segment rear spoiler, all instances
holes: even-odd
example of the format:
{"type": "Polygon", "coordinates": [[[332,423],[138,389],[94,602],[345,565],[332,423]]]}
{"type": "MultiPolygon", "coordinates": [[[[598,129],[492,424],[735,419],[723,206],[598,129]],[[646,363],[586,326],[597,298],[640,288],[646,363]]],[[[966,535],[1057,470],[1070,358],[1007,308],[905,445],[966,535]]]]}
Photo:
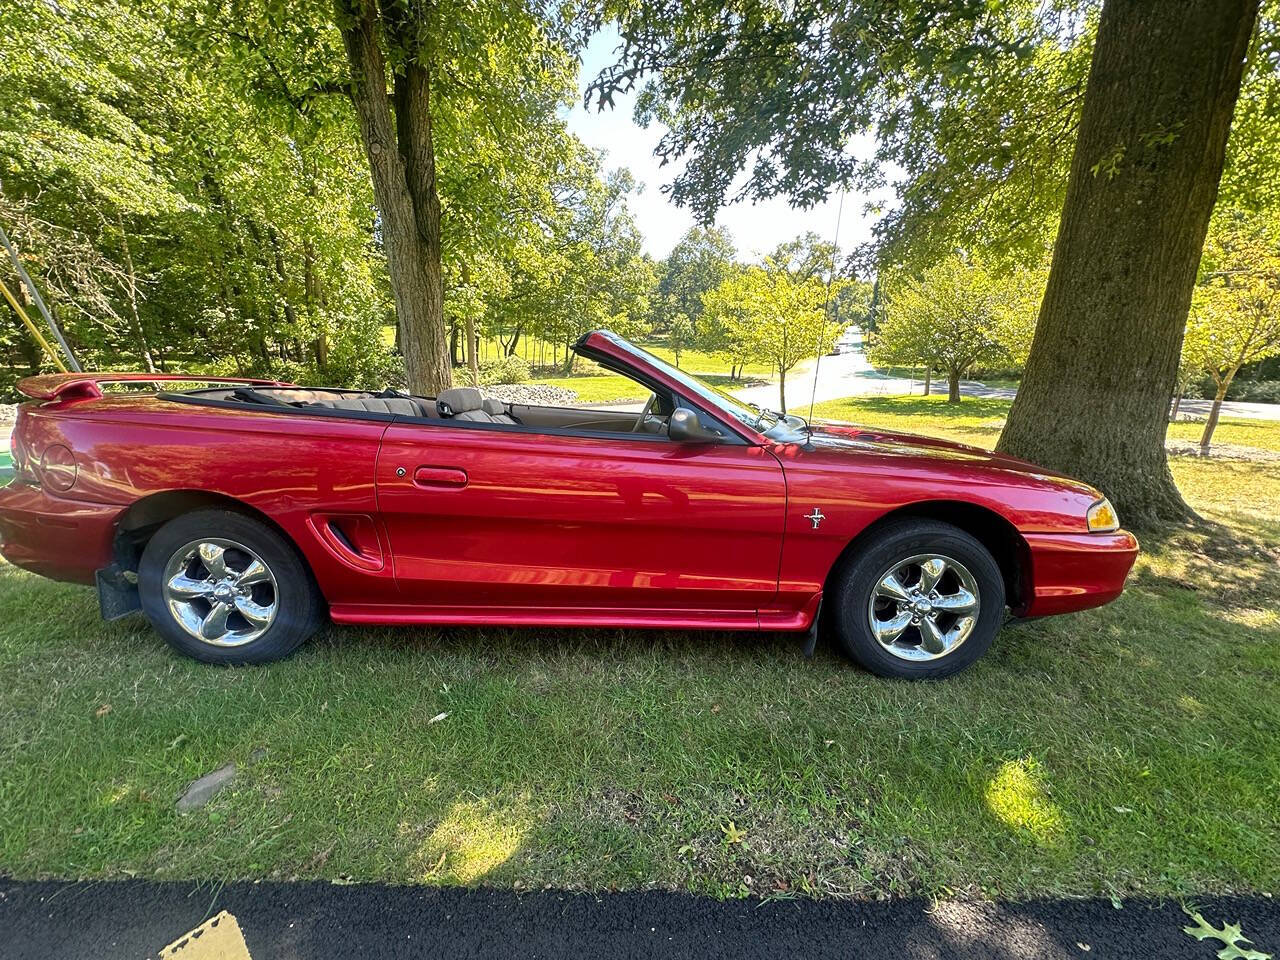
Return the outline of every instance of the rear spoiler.
{"type": "Polygon", "coordinates": [[[43,401],[62,400],[84,400],[95,399],[103,396],[102,384],[117,383],[159,384],[170,383],[198,383],[264,386],[288,386],[289,384],[279,381],[249,378],[237,378],[176,374],[130,373],[60,373],[36,376],[24,379],[17,384],[17,389],[23,394],[34,399],[43,401]]]}

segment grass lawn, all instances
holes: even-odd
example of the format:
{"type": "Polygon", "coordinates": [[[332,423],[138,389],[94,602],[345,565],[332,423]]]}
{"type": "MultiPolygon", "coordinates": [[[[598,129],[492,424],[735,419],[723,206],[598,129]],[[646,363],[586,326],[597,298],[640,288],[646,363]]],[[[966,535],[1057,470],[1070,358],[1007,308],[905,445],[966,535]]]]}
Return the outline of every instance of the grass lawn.
{"type": "MultiPolygon", "coordinates": [[[[215,669],[173,656],[138,618],[102,625],[92,592],[0,569],[0,872],[18,876],[293,877],[376,879],[415,883],[607,888],[672,887],[724,895],[1054,894],[1276,891],[1280,878],[1280,471],[1272,463],[1177,459],[1173,470],[1190,498],[1216,525],[1149,536],[1126,596],[1100,611],[1006,627],[985,659],[964,675],[934,685],[887,682],[858,671],[827,649],[805,662],[793,637],[625,632],[331,629],[286,663],[254,669],[215,669]],[[201,810],[181,818],[172,803],[187,781],[232,760],[241,767],[236,782],[201,810]]],[[[916,398],[822,405],[825,415],[990,442],[1003,406],[969,399],[958,409],[916,398]]]]}
{"type": "MultiPolygon", "coordinates": [[[[633,381],[621,376],[607,372],[588,360],[581,359],[576,362],[574,375],[568,376],[535,375],[530,382],[561,387],[575,391],[580,402],[590,404],[626,400],[644,400],[649,392],[633,381]]],[[[751,363],[744,365],[740,379],[732,381],[729,376],[730,362],[724,355],[691,349],[682,351],[679,366],[725,389],[734,389],[768,380],[772,374],[770,365],[751,363]]],[[[670,363],[675,364],[675,354],[662,339],[654,342],[639,345],[670,363]]],[[[500,354],[502,344],[495,338],[489,338],[481,345],[481,357],[494,357],[500,354]]],[[[538,340],[526,338],[519,353],[523,356],[527,353],[536,358],[538,340]]],[[[382,331],[383,339],[389,345],[395,342],[394,326],[383,326],[382,331]]],[[[546,359],[550,363],[552,347],[548,344],[545,348],[546,359]]]]}
{"type": "MultiPolygon", "coordinates": [[[[981,446],[992,446],[998,437],[1011,404],[1009,399],[964,397],[960,404],[949,404],[943,395],[928,396],[856,397],[824,402],[815,407],[814,418],[840,420],[931,435],[948,437],[981,446]]],[[[1225,417],[1220,420],[1213,437],[1213,444],[1249,446],[1272,451],[1280,451],[1280,425],[1273,421],[1225,417]]],[[[1199,442],[1204,423],[1180,422],[1169,425],[1168,434],[1169,439],[1199,442]]]]}
{"type": "MultiPolygon", "coordinates": [[[[606,371],[591,361],[578,360],[572,376],[534,376],[530,382],[567,388],[575,391],[581,403],[605,403],[617,400],[643,400],[650,392],[635,381],[606,371]]],[[[723,389],[730,390],[769,380],[770,368],[766,365],[746,364],[739,380],[731,380],[729,374],[730,362],[722,356],[694,350],[686,350],[681,353],[680,367],[723,389]]],[[[670,363],[675,364],[674,352],[662,344],[644,344],[644,348],[670,363]]]]}

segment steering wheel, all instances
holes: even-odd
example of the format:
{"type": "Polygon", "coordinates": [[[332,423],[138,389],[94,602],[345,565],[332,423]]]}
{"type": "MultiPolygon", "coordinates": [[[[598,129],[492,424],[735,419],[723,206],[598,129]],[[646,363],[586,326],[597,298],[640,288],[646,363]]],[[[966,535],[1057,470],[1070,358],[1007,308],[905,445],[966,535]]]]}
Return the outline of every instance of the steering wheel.
{"type": "Polygon", "coordinates": [[[656,393],[651,393],[645,404],[640,416],[637,420],[631,432],[636,433],[644,432],[644,425],[651,413],[657,399],[656,393]]]}

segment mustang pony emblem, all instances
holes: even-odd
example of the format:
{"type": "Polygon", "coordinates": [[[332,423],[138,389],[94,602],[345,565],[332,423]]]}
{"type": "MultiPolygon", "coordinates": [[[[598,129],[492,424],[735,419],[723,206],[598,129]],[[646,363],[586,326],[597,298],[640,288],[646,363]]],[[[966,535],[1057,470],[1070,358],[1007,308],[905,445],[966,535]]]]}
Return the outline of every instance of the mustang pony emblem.
{"type": "Polygon", "coordinates": [[[818,529],[821,522],[825,517],[819,508],[815,506],[812,513],[804,516],[804,518],[812,521],[814,531],[818,529]]]}

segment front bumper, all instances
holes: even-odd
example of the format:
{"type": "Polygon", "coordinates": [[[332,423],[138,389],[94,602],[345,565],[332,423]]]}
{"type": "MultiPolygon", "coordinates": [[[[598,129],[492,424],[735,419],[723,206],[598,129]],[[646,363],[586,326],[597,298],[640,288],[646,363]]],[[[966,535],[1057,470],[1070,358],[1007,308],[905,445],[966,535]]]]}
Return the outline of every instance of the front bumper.
{"type": "Polygon", "coordinates": [[[95,583],[95,571],[110,565],[113,560],[113,540],[116,521],[123,508],[118,505],[95,504],[59,498],[51,495],[40,486],[14,482],[0,490],[0,554],[12,564],[53,579],[88,584],[95,583]]]}
{"type": "Polygon", "coordinates": [[[1063,534],[1023,534],[1030,549],[1032,596],[1021,616],[1034,617],[1078,611],[1102,605],[1115,599],[1122,593],[1126,578],[1138,555],[1139,546],[1135,537],[1127,531],[1120,530],[1113,533],[1063,534]]]}

